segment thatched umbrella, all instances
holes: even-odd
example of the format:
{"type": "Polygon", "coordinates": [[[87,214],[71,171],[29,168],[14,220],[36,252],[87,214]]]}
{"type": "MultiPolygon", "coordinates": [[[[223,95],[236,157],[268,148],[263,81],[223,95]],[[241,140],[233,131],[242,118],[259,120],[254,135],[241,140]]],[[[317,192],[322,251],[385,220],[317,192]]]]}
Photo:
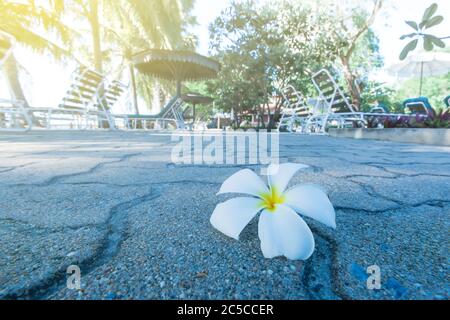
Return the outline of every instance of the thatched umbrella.
{"type": "Polygon", "coordinates": [[[196,105],[199,104],[205,104],[203,105],[209,104],[213,102],[213,98],[205,96],[195,93],[189,93],[181,96],[182,100],[186,102],[192,103],[193,107],[193,121],[195,124],[196,112],[196,105]]]}
{"type": "Polygon", "coordinates": [[[177,82],[177,96],[181,98],[181,81],[195,81],[213,78],[217,75],[220,67],[219,63],[209,58],[193,52],[178,50],[168,50],[152,49],[134,55],[132,59],[134,65],[141,73],[177,82]]]}
{"type": "Polygon", "coordinates": [[[419,77],[420,81],[419,96],[422,96],[423,79],[424,77],[433,76],[444,75],[450,72],[450,54],[440,52],[436,53],[428,52],[422,52],[410,57],[406,60],[398,64],[391,66],[388,70],[390,73],[398,77],[410,78],[413,77],[419,77]]]}

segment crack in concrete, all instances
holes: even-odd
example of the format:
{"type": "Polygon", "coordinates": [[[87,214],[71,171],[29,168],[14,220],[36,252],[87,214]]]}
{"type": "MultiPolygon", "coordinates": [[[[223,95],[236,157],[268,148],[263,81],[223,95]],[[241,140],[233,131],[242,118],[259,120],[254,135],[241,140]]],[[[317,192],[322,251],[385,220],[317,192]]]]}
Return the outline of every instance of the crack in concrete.
{"type": "Polygon", "coordinates": [[[401,205],[384,209],[379,209],[372,210],[352,207],[338,206],[334,206],[335,210],[358,213],[363,213],[369,215],[376,214],[380,214],[395,211],[407,209],[412,209],[417,208],[423,206],[428,206],[438,208],[445,208],[449,203],[450,205],[450,200],[434,199],[430,199],[432,200],[428,200],[416,203],[410,204],[405,203],[401,205]]]}
{"type": "Polygon", "coordinates": [[[158,182],[147,182],[143,183],[123,184],[117,184],[105,182],[73,182],[59,183],[62,185],[99,185],[119,187],[128,187],[151,186],[166,185],[177,184],[192,183],[197,184],[214,185],[214,186],[223,184],[221,183],[223,182],[216,182],[197,180],[174,180],[176,181],[158,182]]]}
{"type": "MultiPolygon", "coordinates": [[[[329,175],[336,178],[350,179],[349,180],[353,178],[379,178],[391,180],[395,180],[403,178],[424,177],[433,177],[450,178],[450,175],[432,174],[419,173],[417,174],[411,174],[397,173],[397,175],[395,176],[388,176],[374,175],[356,174],[352,175],[338,176],[331,174],[329,175]]],[[[391,173],[394,174],[394,172],[391,173]]]]}
{"type": "MultiPolygon", "coordinates": [[[[334,238],[315,228],[311,228],[318,237],[326,243],[326,247],[318,247],[316,254],[312,259],[306,262],[302,277],[309,298],[314,299],[327,298],[350,299],[343,290],[344,286],[340,281],[337,259],[338,259],[339,246],[334,238]],[[321,287],[317,287],[318,263],[327,270],[329,284],[321,287]]],[[[105,231],[105,236],[102,240],[100,246],[95,253],[77,264],[82,268],[84,276],[111,260],[120,249],[121,244],[127,237],[126,230],[127,226],[128,210],[141,204],[155,199],[161,195],[152,189],[149,193],[131,200],[122,202],[112,207],[109,212],[109,217],[106,222],[97,224],[76,226],[75,230],[86,227],[94,226],[105,231]]],[[[359,177],[393,179],[404,177],[433,176],[442,177],[449,177],[449,175],[427,174],[420,173],[411,175],[390,171],[382,166],[389,165],[401,166],[406,165],[446,165],[450,163],[394,163],[389,159],[379,158],[387,163],[373,161],[365,162],[357,162],[337,157],[332,157],[343,162],[374,167],[394,176],[389,177],[370,175],[350,175],[339,177],[329,174],[325,174],[334,178],[347,180],[357,185],[371,197],[380,198],[397,204],[397,206],[380,210],[370,210],[352,207],[335,206],[335,209],[360,214],[373,214],[388,213],[404,209],[415,208],[423,206],[430,206],[444,208],[450,204],[450,200],[432,199],[413,204],[390,198],[379,193],[371,186],[353,179],[359,177]]],[[[7,186],[47,186],[52,184],[79,185],[103,185],[119,187],[127,187],[152,186],[156,189],[160,186],[192,183],[219,186],[220,182],[199,181],[191,180],[182,180],[166,182],[155,182],[132,184],[117,184],[105,182],[60,182],[66,178],[90,174],[107,165],[124,161],[131,157],[143,154],[128,154],[117,160],[100,163],[86,171],[77,173],[55,176],[42,183],[9,185],[7,186]]],[[[63,287],[66,276],[66,265],[51,276],[32,285],[29,289],[8,293],[5,297],[10,298],[40,299],[47,298],[63,287]]],[[[55,229],[43,227],[43,230],[50,230],[54,232],[63,232],[72,226],[55,229]]],[[[224,168],[248,168],[249,164],[238,166],[220,166],[224,168]]],[[[318,151],[313,151],[314,156],[306,157],[325,157],[318,151]]],[[[313,166],[314,172],[321,172],[325,170],[318,166],[313,166]]],[[[286,149],[298,149],[298,145],[285,145],[286,149]]],[[[200,167],[194,165],[179,166],[183,168],[200,167]]],[[[199,166],[210,168],[217,168],[217,166],[199,166]]],[[[54,152],[53,150],[42,153],[44,154],[54,152]]],[[[361,154],[353,152],[356,157],[361,154]]],[[[384,150],[380,153],[388,154],[384,150]]],[[[168,169],[172,164],[167,164],[168,169]]],[[[287,159],[299,159],[293,157],[287,159]]],[[[331,151],[327,148],[326,153],[331,151]]]]}
{"type": "Polygon", "coordinates": [[[184,168],[182,169],[189,168],[198,168],[215,169],[219,169],[223,168],[228,169],[242,169],[255,168],[259,168],[264,165],[258,164],[246,164],[238,165],[234,164],[216,165],[201,164],[197,165],[193,164],[181,164],[169,163],[165,166],[168,168],[184,168]]]}
{"type": "Polygon", "coordinates": [[[31,162],[29,163],[28,163],[20,165],[8,167],[7,169],[3,170],[0,171],[0,173],[4,173],[13,171],[17,169],[23,168],[34,164],[36,164],[39,162],[31,162]]]}
{"type": "MultiPolygon", "coordinates": [[[[109,212],[109,217],[106,222],[93,224],[86,224],[74,227],[74,226],[58,228],[37,227],[52,233],[63,232],[66,230],[78,230],[82,228],[93,227],[97,228],[106,232],[105,238],[104,236],[99,247],[94,254],[83,260],[76,263],[83,272],[84,276],[111,260],[116,255],[120,248],[121,243],[127,238],[126,231],[127,216],[129,210],[141,204],[154,200],[160,196],[161,191],[157,186],[192,183],[197,184],[219,185],[222,183],[217,183],[187,180],[180,180],[182,181],[155,183],[147,183],[146,186],[154,186],[152,191],[140,197],[120,203],[112,207],[109,212]]],[[[40,280],[33,284],[28,288],[19,288],[0,295],[0,299],[46,299],[58,290],[62,288],[67,277],[66,270],[70,264],[66,264],[48,277],[40,280]]],[[[36,228],[33,224],[27,222],[14,219],[6,218],[1,220],[11,222],[18,222],[31,226],[28,228],[36,228]]],[[[118,186],[122,188],[128,186],[118,186]]]]}
{"type": "MultiPolygon", "coordinates": [[[[72,231],[76,231],[83,228],[96,228],[105,224],[105,222],[89,223],[77,225],[58,227],[49,227],[38,225],[28,221],[15,218],[1,218],[0,216],[0,221],[12,224],[22,224],[28,226],[28,230],[26,229],[20,231],[25,232],[32,229],[37,229],[45,231],[49,233],[58,233],[63,232],[68,230],[72,231]]],[[[161,182],[153,183],[155,182],[132,184],[118,184],[99,182],[88,182],[66,183],[59,183],[62,185],[101,185],[121,188],[134,187],[162,186],[168,185],[187,184],[189,183],[194,184],[202,184],[206,185],[215,186],[221,185],[221,183],[206,181],[184,180],[178,180],[180,181],[165,182],[161,182]]]]}
{"type": "Polygon", "coordinates": [[[3,222],[16,225],[20,224],[24,226],[19,226],[23,229],[19,231],[24,233],[28,232],[32,232],[36,230],[44,231],[48,234],[62,233],[66,231],[76,231],[80,229],[87,228],[95,228],[104,224],[105,223],[89,223],[78,225],[71,226],[55,227],[49,227],[35,224],[31,222],[15,218],[0,218],[0,221],[3,222]]]}
{"type": "Polygon", "coordinates": [[[86,171],[75,173],[55,176],[51,178],[45,182],[41,183],[40,185],[46,186],[57,183],[59,181],[66,178],[69,178],[81,176],[94,173],[96,171],[104,166],[109,165],[107,164],[119,163],[123,162],[133,157],[141,155],[143,153],[133,153],[131,154],[126,154],[117,160],[102,162],[96,165],[90,169],[86,171]]]}
{"type": "MultiPolygon", "coordinates": [[[[141,204],[155,199],[161,195],[153,190],[142,196],[117,204],[110,209],[108,220],[104,224],[105,237],[102,240],[100,245],[93,254],[81,261],[75,262],[83,271],[83,275],[87,274],[111,260],[118,252],[122,243],[127,237],[126,232],[128,212],[131,209],[141,204]]],[[[3,294],[0,299],[45,299],[64,286],[67,274],[66,269],[72,263],[68,263],[60,268],[50,276],[44,279],[39,280],[27,288],[19,288],[3,294]]]]}
{"type": "Polygon", "coordinates": [[[371,164],[367,166],[370,166],[376,168],[383,171],[383,172],[394,175],[395,178],[406,177],[428,176],[445,177],[450,177],[450,175],[449,175],[422,173],[413,174],[409,175],[404,173],[393,171],[381,165],[377,164],[371,164]]]}
{"type": "Polygon", "coordinates": [[[134,153],[132,154],[127,154],[123,156],[118,159],[111,161],[107,161],[99,163],[87,170],[79,172],[67,174],[58,175],[54,176],[43,182],[37,183],[32,183],[26,184],[28,183],[8,184],[0,184],[0,186],[15,187],[32,187],[34,186],[39,187],[43,187],[58,183],[61,180],[68,178],[81,176],[93,173],[103,167],[110,164],[119,163],[123,162],[133,157],[141,155],[143,153],[134,153]]]}
{"type": "Polygon", "coordinates": [[[343,291],[344,285],[342,284],[339,276],[338,259],[339,246],[335,239],[311,225],[310,227],[314,235],[326,243],[326,247],[319,246],[314,254],[310,259],[306,261],[302,276],[302,280],[305,285],[309,300],[310,299],[320,300],[327,299],[331,299],[350,300],[351,298],[343,291]],[[321,273],[323,270],[329,277],[324,280],[321,273]]]}

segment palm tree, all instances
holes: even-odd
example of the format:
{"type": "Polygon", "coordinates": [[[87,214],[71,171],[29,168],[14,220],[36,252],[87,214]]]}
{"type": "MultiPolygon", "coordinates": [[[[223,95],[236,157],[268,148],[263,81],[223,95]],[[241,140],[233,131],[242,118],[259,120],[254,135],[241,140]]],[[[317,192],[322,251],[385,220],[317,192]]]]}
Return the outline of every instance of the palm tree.
{"type": "MultiPolygon", "coordinates": [[[[69,52],[61,47],[58,43],[40,34],[36,30],[38,26],[44,31],[52,31],[66,44],[73,35],[70,29],[60,22],[59,16],[61,12],[61,0],[49,0],[45,9],[43,6],[36,6],[33,0],[23,1],[20,2],[16,1],[0,0],[0,30],[10,34],[15,37],[18,43],[38,52],[49,52],[55,57],[60,58],[64,56],[68,56],[69,52]]],[[[8,86],[14,99],[21,100],[27,105],[28,104],[20,83],[18,74],[19,66],[13,53],[5,63],[4,71],[8,86]]]]}
{"type": "Polygon", "coordinates": [[[109,38],[109,43],[114,43],[116,53],[121,59],[121,65],[128,66],[128,71],[131,82],[133,95],[133,103],[136,113],[139,113],[137,106],[137,92],[149,103],[152,99],[152,87],[164,88],[166,92],[172,85],[168,82],[163,80],[155,84],[155,80],[143,75],[135,75],[131,60],[132,54],[149,48],[172,49],[193,49],[196,43],[192,35],[187,34],[187,27],[196,23],[195,18],[190,14],[194,4],[194,0],[157,0],[149,2],[144,0],[137,0],[131,1],[124,0],[109,2],[104,11],[112,13],[113,19],[109,19],[109,25],[105,27],[105,37],[109,38]]]}
{"type": "MultiPolygon", "coordinates": [[[[79,43],[74,41],[74,37],[81,34],[82,30],[73,31],[75,27],[70,28],[63,24],[64,17],[74,18],[81,23],[77,27],[86,22],[89,27],[92,47],[92,63],[98,72],[103,73],[104,63],[113,50],[119,51],[125,62],[129,59],[132,53],[149,48],[171,48],[183,46],[183,34],[187,25],[193,23],[194,19],[189,13],[193,7],[194,0],[73,0],[48,0],[46,8],[42,6],[36,6],[34,0],[18,1],[0,0],[0,30],[4,31],[13,35],[19,43],[27,46],[34,50],[50,52],[54,57],[61,57],[67,55],[72,57],[79,52],[79,43]],[[57,34],[64,44],[72,44],[71,50],[62,49],[59,45],[34,31],[35,26],[41,26],[44,31],[51,31],[57,34]]],[[[26,101],[18,77],[18,68],[16,59],[12,55],[6,65],[6,76],[14,98],[26,101]]],[[[138,79],[138,82],[148,84],[147,80],[138,79]]],[[[130,68],[132,81],[134,81],[134,74],[130,68]]]]}
{"type": "Polygon", "coordinates": [[[121,64],[129,66],[128,70],[132,84],[135,110],[137,112],[137,87],[136,82],[140,84],[140,93],[148,97],[148,88],[150,84],[148,79],[135,75],[129,60],[133,53],[150,48],[172,48],[182,46],[186,26],[196,21],[189,13],[193,7],[194,0],[154,0],[150,1],[142,0],[70,0],[65,2],[64,7],[66,13],[83,19],[87,21],[90,29],[92,48],[92,63],[98,72],[103,73],[105,61],[111,58],[111,53],[121,57],[121,64]]]}
{"type": "Polygon", "coordinates": [[[148,87],[151,81],[146,77],[135,76],[133,68],[130,64],[131,54],[149,48],[164,48],[168,49],[184,46],[183,35],[186,31],[185,27],[196,22],[190,14],[194,4],[194,0],[117,0],[113,1],[107,0],[72,0],[65,5],[77,15],[86,18],[89,23],[91,31],[93,54],[93,64],[98,72],[102,73],[104,68],[104,61],[108,58],[107,54],[115,51],[122,57],[122,63],[129,66],[128,70],[133,88],[133,104],[138,114],[137,101],[137,83],[140,83],[140,93],[148,97],[148,87]],[[107,50],[102,50],[105,43],[110,46],[107,50]],[[108,17],[102,20],[101,17],[108,17]]]}

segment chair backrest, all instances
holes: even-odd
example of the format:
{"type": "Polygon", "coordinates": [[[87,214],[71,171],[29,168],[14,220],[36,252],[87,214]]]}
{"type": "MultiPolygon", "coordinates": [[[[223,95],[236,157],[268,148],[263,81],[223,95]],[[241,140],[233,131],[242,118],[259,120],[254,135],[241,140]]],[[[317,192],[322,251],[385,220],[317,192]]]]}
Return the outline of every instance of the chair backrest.
{"type": "Polygon", "coordinates": [[[335,80],[331,75],[326,69],[322,69],[316,73],[312,77],[312,81],[320,96],[320,99],[323,99],[328,104],[329,108],[329,112],[338,113],[342,113],[355,112],[354,108],[353,108],[349,98],[338,85],[335,80]]]}
{"type": "Polygon", "coordinates": [[[383,107],[379,106],[377,106],[372,108],[371,107],[370,113],[386,113],[386,111],[383,107]]]}
{"type": "Polygon", "coordinates": [[[169,105],[170,106],[166,106],[160,114],[162,115],[162,118],[171,118],[172,115],[176,120],[180,121],[184,121],[183,114],[183,110],[184,102],[180,97],[176,96],[170,100],[169,105]]]}
{"type": "Polygon", "coordinates": [[[403,103],[404,108],[408,110],[413,114],[417,114],[426,115],[430,114],[432,111],[432,107],[427,97],[416,97],[418,98],[414,98],[406,99],[403,103]]]}
{"type": "Polygon", "coordinates": [[[103,80],[103,76],[96,72],[88,68],[83,66],[79,66],[72,74],[72,83],[69,90],[66,93],[59,107],[61,108],[77,110],[86,110],[92,106],[94,98],[97,94],[99,87],[103,80]]]}
{"type": "Polygon", "coordinates": [[[175,96],[171,98],[162,109],[159,114],[156,115],[157,117],[162,118],[170,118],[170,117],[173,113],[173,107],[176,106],[177,102],[179,98],[178,96],[175,96]]]}
{"type": "Polygon", "coordinates": [[[15,39],[10,35],[4,32],[0,31],[0,67],[6,61],[11,54],[15,44],[15,39]]]}
{"type": "Polygon", "coordinates": [[[447,107],[450,107],[450,95],[448,96],[444,99],[444,102],[447,107]]]}
{"type": "Polygon", "coordinates": [[[128,90],[128,86],[117,80],[110,81],[107,85],[106,82],[106,78],[103,84],[103,88],[99,88],[99,90],[96,99],[95,107],[100,110],[111,110],[115,105],[128,90]]]}
{"type": "Polygon", "coordinates": [[[286,110],[286,109],[300,116],[305,115],[305,116],[310,114],[310,108],[306,105],[304,96],[299,92],[291,85],[289,85],[284,88],[280,90],[283,98],[283,109],[286,110]]]}

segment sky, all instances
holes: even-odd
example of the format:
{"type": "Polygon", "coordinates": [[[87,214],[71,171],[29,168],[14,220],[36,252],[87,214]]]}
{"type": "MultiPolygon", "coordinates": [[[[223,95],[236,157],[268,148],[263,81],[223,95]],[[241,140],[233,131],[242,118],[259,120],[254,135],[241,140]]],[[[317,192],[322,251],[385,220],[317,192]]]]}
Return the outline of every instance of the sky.
{"type": "MultiPolygon", "coordinates": [[[[385,59],[385,70],[391,65],[399,62],[398,56],[406,42],[399,40],[402,34],[410,33],[411,29],[405,24],[405,20],[419,21],[425,8],[435,2],[439,4],[439,12],[447,18],[440,26],[433,28],[434,35],[443,36],[450,36],[450,0],[387,0],[396,7],[388,6],[389,10],[385,9],[375,22],[373,28],[380,40],[381,53],[385,59]]],[[[25,89],[32,105],[39,107],[56,107],[70,84],[70,72],[74,69],[75,65],[62,66],[44,57],[33,54],[26,50],[19,49],[15,52],[19,61],[25,68],[27,72],[24,77],[25,89]]],[[[199,37],[199,46],[197,50],[200,54],[208,55],[208,47],[209,37],[208,26],[229,4],[231,0],[196,0],[196,5],[193,13],[197,17],[198,25],[191,30],[199,37]]],[[[396,81],[385,72],[377,73],[378,80],[392,83],[396,81]]],[[[4,98],[5,86],[0,78],[0,96],[4,98]]]]}

